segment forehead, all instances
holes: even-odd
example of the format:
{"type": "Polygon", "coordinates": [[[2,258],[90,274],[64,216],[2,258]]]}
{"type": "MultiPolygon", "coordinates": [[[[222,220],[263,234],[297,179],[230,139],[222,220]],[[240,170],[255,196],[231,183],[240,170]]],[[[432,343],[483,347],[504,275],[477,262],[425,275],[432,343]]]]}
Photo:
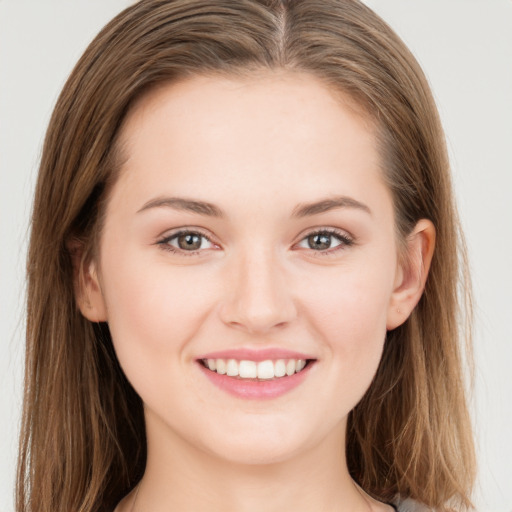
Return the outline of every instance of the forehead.
{"type": "MultiPolygon", "coordinates": [[[[284,186],[292,193],[295,187],[299,195],[329,195],[330,188],[339,186],[335,192],[367,195],[370,182],[381,182],[380,165],[373,124],[358,106],[346,96],[334,91],[310,74],[283,72],[270,72],[239,77],[199,76],[176,83],[160,85],[141,98],[131,109],[122,128],[121,139],[124,155],[121,176],[128,180],[135,180],[139,191],[155,195],[158,188],[178,188],[180,193],[194,196],[208,189],[209,200],[214,201],[216,192],[225,194],[226,190],[250,192],[265,188],[269,194],[276,193],[284,186]]],[[[295,197],[296,201],[309,201],[311,197],[295,197]]],[[[166,194],[174,191],[160,190],[166,194]]]]}
{"type": "MultiPolygon", "coordinates": [[[[128,119],[142,106],[158,101],[172,91],[176,99],[180,97],[191,96],[197,93],[204,98],[207,98],[202,94],[206,88],[219,92],[223,90],[227,93],[249,91],[253,93],[263,92],[268,99],[272,98],[273,93],[277,94],[284,89],[308,98],[309,104],[314,105],[315,97],[315,92],[326,99],[329,97],[332,102],[343,105],[351,110],[354,115],[358,115],[362,118],[366,116],[366,120],[371,126],[372,122],[362,103],[356,100],[356,96],[351,95],[339,88],[333,87],[327,80],[315,75],[310,71],[297,69],[268,69],[257,68],[246,70],[242,69],[231,72],[202,72],[185,76],[180,79],[160,82],[146,89],[131,106],[128,119]]],[[[282,97],[277,99],[282,103],[282,97]]]]}
{"type": "Polygon", "coordinates": [[[204,74],[186,78],[176,82],[158,84],[140,97],[131,107],[121,130],[121,140],[126,144],[137,132],[141,125],[166,116],[167,123],[177,122],[194,127],[193,131],[199,135],[202,127],[210,128],[213,123],[220,120],[225,122],[217,126],[217,133],[221,135],[222,127],[235,129],[243,126],[251,130],[242,132],[244,136],[256,136],[258,127],[275,130],[268,135],[278,135],[278,139],[284,141],[287,134],[302,135],[310,138],[313,132],[317,133],[320,122],[328,130],[329,124],[338,124],[348,117],[339,117],[339,108],[349,113],[363,129],[372,134],[376,133],[375,123],[363,107],[345,93],[328,86],[318,78],[306,72],[278,70],[242,71],[240,75],[204,74]],[[287,130],[276,134],[277,128],[288,123],[287,130]],[[295,130],[290,132],[290,121],[294,122],[295,130]]]}

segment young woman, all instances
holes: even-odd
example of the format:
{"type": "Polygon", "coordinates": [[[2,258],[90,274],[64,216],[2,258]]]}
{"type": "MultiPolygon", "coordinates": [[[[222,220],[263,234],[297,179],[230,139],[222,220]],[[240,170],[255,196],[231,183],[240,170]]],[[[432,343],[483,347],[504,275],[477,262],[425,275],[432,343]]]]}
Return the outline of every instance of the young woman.
{"type": "Polygon", "coordinates": [[[77,65],[58,100],[46,137],[35,199],[29,255],[28,324],[25,404],[18,483],[18,511],[276,511],[465,510],[470,508],[475,456],[464,393],[458,290],[465,271],[458,266],[462,252],[443,136],[432,97],[420,67],[396,35],[369,9],[355,0],[142,1],[122,12],[95,39],[77,65]]]}

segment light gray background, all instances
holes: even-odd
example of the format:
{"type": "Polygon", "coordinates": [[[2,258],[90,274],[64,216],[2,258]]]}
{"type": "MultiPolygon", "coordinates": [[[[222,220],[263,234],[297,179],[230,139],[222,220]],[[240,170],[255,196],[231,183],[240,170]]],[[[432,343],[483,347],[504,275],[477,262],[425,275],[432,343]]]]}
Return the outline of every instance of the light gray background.
{"type": "MultiPolygon", "coordinates": [[[[477,373],[473,404],[480,463],[480,477],[475,500],[481,512],[512,512],[512,330],[510,322],[512,314],[512,205],[512,0],[366,0],[387,21],[411,48],[426,71],[436,96],[447,135],[461,215],[467,236],[473,273],[476,304],[476,330],[475,349],[477,373]]],[[[12,512],[17,436],[21,402],[24,322],[23,318],[24,270],[29,212],[43,136],[54,103],[67,75],[89,41],[110,18],[131,2],[127,0],[0,0],[0,391],[0,512],[12,512]]]]}

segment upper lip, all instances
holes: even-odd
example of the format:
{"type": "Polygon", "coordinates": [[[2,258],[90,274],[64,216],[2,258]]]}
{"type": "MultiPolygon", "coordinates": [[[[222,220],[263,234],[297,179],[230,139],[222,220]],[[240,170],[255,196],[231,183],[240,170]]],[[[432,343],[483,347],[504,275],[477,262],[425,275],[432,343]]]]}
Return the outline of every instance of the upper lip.
{"type": "Polygon", "coordinates": [[[211,352],[198,357],[198,360],[211,359],[227,359],[257,361],[285,359],[299,359],[308,360],[315,359],[310,355],[303,353],[280,348],[252,349],[241,348],[239,349],[231,349],[211,352]]]}

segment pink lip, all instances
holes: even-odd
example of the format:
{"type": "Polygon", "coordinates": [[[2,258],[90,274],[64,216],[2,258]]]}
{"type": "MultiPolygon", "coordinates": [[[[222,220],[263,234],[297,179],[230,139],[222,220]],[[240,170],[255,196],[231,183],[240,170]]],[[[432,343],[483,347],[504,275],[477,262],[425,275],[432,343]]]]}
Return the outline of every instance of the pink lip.
{"type": "MultiPolygon", "coordinates": [[[[213,384],[222,390],[238,398],[257,400],[267,400],[279,397],[291,391],[301,384],[308,376],[314,363],[311,360],[308,365],[301,371],[292,375],[268,380],[248,379],[242,379],[219,374],[206,368],[199,359],[198,364],[199,368],[210,381],[213,384]]],[[[311,359],[302,354],[293,352],[278,350],[268,350],[255,352],[250,350],[236,350],[238,351],[219,352],[211,353],[200,359],[233,359],[240,360],[247,359],[253,361],[264,361],[268,359],[311,359]]]]}
{"type": "Polygon", "coordinates": [[[305,360],[314,358],[306,354],[284,349],[272,348],[255,350],[253,349],[240,349],[219,351],[205,354],[197,358],[198,360],[207,359],[223,359],[248,360],[257,362],[267,360],[290,359],[301,359],[305,360]]]}

